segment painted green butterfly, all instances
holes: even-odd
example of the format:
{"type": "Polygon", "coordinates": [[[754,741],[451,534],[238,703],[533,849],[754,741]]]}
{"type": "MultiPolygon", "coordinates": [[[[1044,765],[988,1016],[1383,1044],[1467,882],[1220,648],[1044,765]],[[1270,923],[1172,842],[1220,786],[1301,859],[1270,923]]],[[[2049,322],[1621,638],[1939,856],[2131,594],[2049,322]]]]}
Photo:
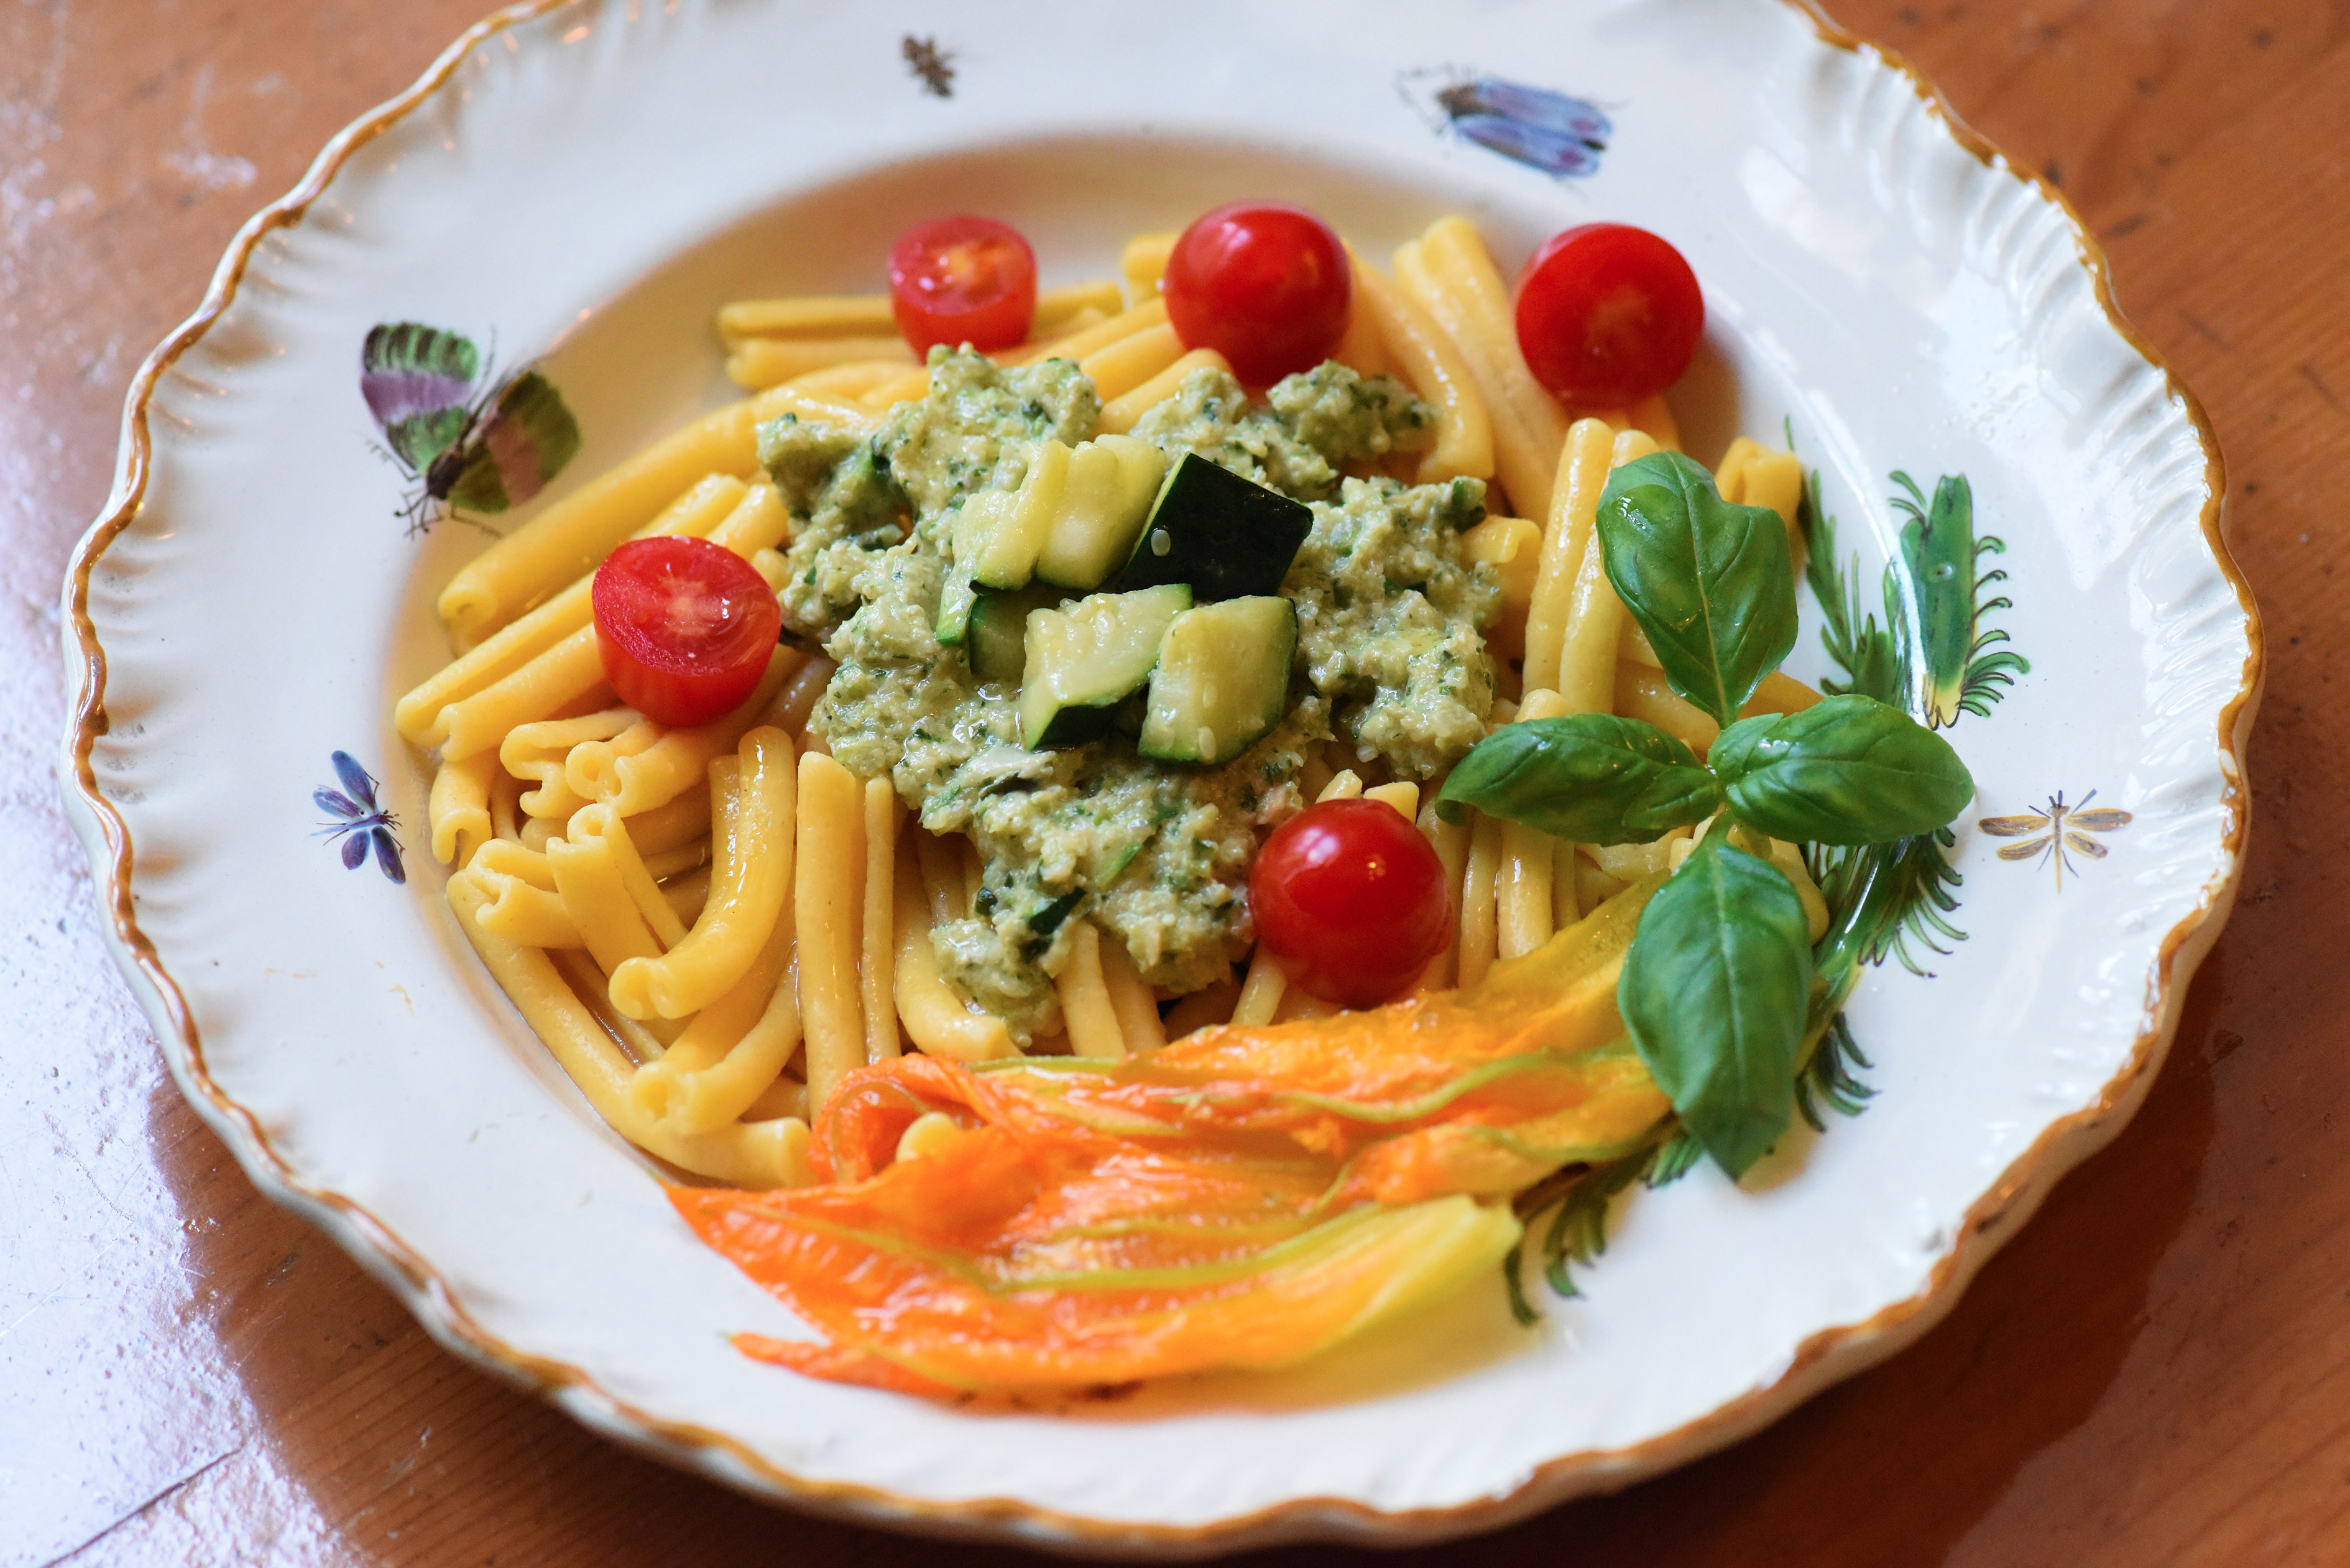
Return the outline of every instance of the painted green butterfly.
{"type": "Polygon", "coordinates": [[[530,500],[567,464],[581,444],[577,423],[555,386],[534,369],[475,393],[484,378],[481,355],[472,341],[458,333],[413,322],[376,325],[367,335],[362,348],[360,389],[384,437],[385,452],[416,487],[399,510],[415,534],[448,514],[498,513],[530,500]]]}

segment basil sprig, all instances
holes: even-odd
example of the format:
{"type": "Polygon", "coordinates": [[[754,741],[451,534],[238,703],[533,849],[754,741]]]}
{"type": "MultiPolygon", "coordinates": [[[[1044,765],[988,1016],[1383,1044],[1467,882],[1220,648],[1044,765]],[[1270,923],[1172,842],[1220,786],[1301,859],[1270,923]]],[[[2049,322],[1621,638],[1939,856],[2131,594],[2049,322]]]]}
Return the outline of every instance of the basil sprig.
{"type": "Polygon", "coordinates": [[[1618,982],[1618,1006],[1642,1058],[1686,1127],[1726,1170],[1742,1174],[1776,1138],[1793,1109],[1794,1070],[1806,1031],[1814,965],[1805,911],[1792,884],[1767,861],[1731,846],[1726,831],[1711,832],[1644,909],[1618,982]]]}
{"type": "Polygon", "coordinates": [[[1794,645],[1794,581],[1783,523],[1775,512],[1722,503],[1705,470],[1678,454],[1659,453],[1617,469],[1601,498],[1597,533],[1610,582],[1648,637],[1674,690],[1725,725],[1702,762],[1681,742],[1638,719],[1587,714],[1505,725],[1471,750],[1448,778],[1436,805],[1450,821],[1470,806],[1575,841],[1603,845],[1651,841],[1670,829],[1727,813],[1644,909],[1618,982],[1618,1006],[1639,1055],[1689,1130],[1732,1177],[1742,1174],[1782,1132],[1794,1103],[1794,1079],[1811,1035],[1814,963],[1801,900],[1786,875],[1732,838],[1854,845],[1908,839],[1947,826],[1974,794],[1970,774],[1947,742],[1900,710],[1858,693],[1831,697],[1794,714],[1736,715],[1794,645]]]}
{"type": "Polygon", "coordinates": [[[1721,786],[1685,743],[1643,721],[1602,714],[1579,714],[1505,725],[1476,748],[1451,773],[1436,805],[1446,820],[1458,823],[1465,815],[1464,803],[1573,841],[1607,845],[1650,841],[1675,827],[1700,822],[1722,806],[1721,786]]]}
{"type": "Polygon", "coordinates": [[[1900,711],[1860,694],[1831,696],[1801,712],[1746,719],[1723,731],[1709,751],[1710,766],[1738,819],[1777,839],[1845,845],[1888,842],[1933,831],[1953,819],[1974,793],[1970,775],[1946,740],[1900,711]]]}
{"type": "Polygon", "coordinates": [[[1783,522],[1774,510],[1724,502],[1705,469],[1679,453],[1659,452],[1614,469],[1601,495],[1596,523],[1607,574],[1621,599],[1646,633],[1672,690],[1725,727],[1731,723],[1763,678],[1791,652],[1798,630],[1794,576],[1783,522]]]}

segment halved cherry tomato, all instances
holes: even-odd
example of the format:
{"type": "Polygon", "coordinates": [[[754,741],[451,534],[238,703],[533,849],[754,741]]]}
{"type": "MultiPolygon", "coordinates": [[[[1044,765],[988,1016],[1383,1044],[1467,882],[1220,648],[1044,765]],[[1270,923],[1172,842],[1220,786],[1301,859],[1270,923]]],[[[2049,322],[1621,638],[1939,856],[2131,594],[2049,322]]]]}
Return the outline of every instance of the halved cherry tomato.
{"type": "Polygon", "coordinates": [[[1033,249],[1017,230],[993,219],[973,215],[956,215],[927,221],[904,233],[894,244],[889,257],[893,313],[903,336],[918,356],[938,343],[992,350],[1015,346],[1026,338],[1035,316],[1037,270],[1033,249]]]}
{"type": "Polygon", "coordinates": [[[1561,232],[1534,253],[1518,280],[1514,317],[1521,350],[1534,378],[1573,408],[1618,409],[1662,391],[1680,377],[1693,355],[1704,321],[1703,300],[1696,276],[1678,250],[1658,235],[1629,225],[1596,223],[1561,232]]]}
{"type": "Polygon", "coordinates": [[[1376,1006],[1402,991],[1452,936],[1453,914],[1441,862],[1426,838],[1398,810],[1379,801],[1351,799],[1316,804],[1274,830],[1260,851],[1251,873],[1251,899],[1258,937],[1296,985],[1315,995],[1352,1007],[1376,1006]]]}
{"type": "Polygon", "coordinates": [[[772,591],[745,559],[722,545],[692,537],[658,536],[626,542],[608,556],[593,578],[591,599],[603,669],[620,701],[663,724],[685,728],[712,721],[747,700],[767,667],[781,628],[781,612],[772,591]]]}
{"type": "Polygon", "coordinates": [[[1215,209],[1197,220],[1183,233],[1171,252],[1161,286],[1170,321],[1186,348],[1209,348],[1223,355],[1243,382],[1260,387],[1318,365],[1336,348],[1349,323],[1353,287],[1350,259],[1336,233],[1310,213],[1287,205],[1236,202],[1215,209]]]}

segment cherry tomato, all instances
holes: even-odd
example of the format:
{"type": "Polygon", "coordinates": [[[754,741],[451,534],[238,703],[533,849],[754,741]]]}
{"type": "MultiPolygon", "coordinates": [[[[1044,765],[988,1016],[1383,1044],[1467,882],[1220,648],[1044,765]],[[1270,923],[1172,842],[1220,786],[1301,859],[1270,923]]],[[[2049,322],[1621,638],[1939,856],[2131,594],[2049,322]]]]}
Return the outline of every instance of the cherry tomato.
{"type": "Polygon", "coordinates": [[[1243,382],[1260,387],[1317,366],[1336,348],[1348,325],[1352,303],[1352,264],[1336,234],[1315,216],[1294,206],[1236,202],[1215,209],[1197,220],[1183,233],[1171,252],[1161,286],[1170,320],[1186,348],[1209,348],[1223,355],[1243,382]]]}
{"type": "Polygon", "coordinates": [[[1454,923],[1442,863],[1426,838],[1393,807],[1378,801],[1350,799],[1316,804],[1274,830],[1259,853],[1251,874],[1251,898],[1258,936],[1296,985],[1317,996],[1352,1007],[1375,1006],[1402,991],[1451,939],[1454,923]]]}
{"type": "Polygon", "coordinates": [[[620,700],[664,725],[688,727],[710,722],[746,701],[765,670],[781,629],[781,612],[772,591],[747,561],[724,546],[694,537],[656,536],[624,543],[607,558],[593,578],[591,599],[603,670],[620,700]]]}
{"type": "Polygon", "coordinates": [[[1528,262],[1517,283],[1515,320],[1521,351],[1534,378],[1570,406],[1583,409],[1620,408],[1662,391],[1682,374],[1694,352],[1704,320],[1703,299],[1695,275],[1677,249],[1658,235],[1625,224],[1596,223],[1567,230],[1548,240],[1528,262]]]}
{"type": "Polygon", "coordinates": [[[1022,343],[1029,333],[1035,315],[1037,275],[1034,251],[1018,231],[994,219],[958,214],[920,223],[899,237],[889,256],[893,313],[903,336],[918,356],[937,345],[957,346],[967,342],[980,350],[1002,349],[1022,343]]]}

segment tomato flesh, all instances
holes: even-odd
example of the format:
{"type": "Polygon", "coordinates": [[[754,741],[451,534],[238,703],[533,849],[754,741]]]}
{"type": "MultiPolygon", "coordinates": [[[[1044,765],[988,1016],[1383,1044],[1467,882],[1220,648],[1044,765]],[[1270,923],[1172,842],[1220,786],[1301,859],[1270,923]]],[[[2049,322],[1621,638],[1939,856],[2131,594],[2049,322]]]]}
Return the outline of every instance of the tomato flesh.
{"type": "Polygon", "coordinates": [[[1352,1008],[1378,1005],[1403,991],[1452,937],[1453,913],[1442,864],[1428,840],[1395,808],[1378,801],[1356,799],[1322,802],[1294,817],[1269,836],[1251,871],[1251,901],[1259,939],[1295,983],[1315,995],[1352,1008]]]}
{"type": "Polygon", "coordinates": [[[1703,299],[1696,276],[1678,250],[1658,235],[1629,225],[1597,223],[1565,231],[1538,248],[1523,271],[1516,289],[1515,323],[1522,353],[1534,378],[1570,406],[1585,409],[1620,408],[1661,392],[1679,378],[1693,355],[1703,327],[1703,299]]]}
{"type": "Polygon", "coordinates": [[[964,214],[930,220],[909,230],[894,244],[889,258],[893,313],[902,334],[918,357],[936,345],[969,345],[983,351],[1012,348],[1026,339],[1035,314],[1038,275],[1033,249],[1016,229],[991,218],[964,214]]]}
{"type": "Polygon", "coordinates": [[[713,721],[747,700],[765,671],[781,628],[781,611],[771,589],[745,559],[723,546],[698,538],[660,536],[625,542],[608,557],[593,578],[591,599],[602,667],[620,701],[662,724],[686,728],[713,721]]]}
{"type": "Polygon", "coordinates": [[[1186,348],[1211,348],[1224,357],[1243,383],[1263,386],[1320,364],[1338,346],[1351,317],[1353,286],[1351,262],[1338,236],[1322,221],[1302,209],[1279,204],[1233,203],[1208,212],[1183,233],[1170,254],[1161,287],[1170,320],[1186,348]]]}

